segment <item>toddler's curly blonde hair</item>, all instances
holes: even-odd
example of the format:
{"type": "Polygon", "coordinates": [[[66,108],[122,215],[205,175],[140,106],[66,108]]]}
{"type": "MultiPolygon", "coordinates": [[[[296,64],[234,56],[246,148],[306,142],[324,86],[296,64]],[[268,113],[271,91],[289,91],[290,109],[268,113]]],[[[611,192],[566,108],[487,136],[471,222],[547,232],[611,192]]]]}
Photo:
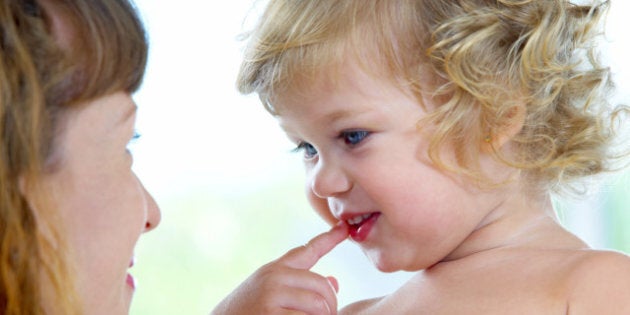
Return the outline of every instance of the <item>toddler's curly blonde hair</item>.
{"type": "Polygon", "coordinates": [[[479,152],[484,143],[499,137],[511,126],[518,125],[516,134],[510,135],[514,148],[509,155],[493,150],[497,158],[521,170],[535,191],[561,190],[576,179],[602,172],[609,168],[613,121],[623,108],[613,109],[606,98],[612,86],[609,69],[600,65],[595,54],[595,37],[599,35],[600,21],[608,7],[608,1],[578,5],[564,0],[376,0],[271,0],[250,39],[236,85],[241,93],[258,93],[266,108],[274,114],[273,97],[290,90],[305,89],[323,75],[334,77],[337,70],[351,57],[368,73],[392,78],[418,96],[430,94],[441,102],[420,125],[430,122],[432,126],[429,155],[438,166],[490,183],[479,167],[479,152]],[[449,165],[440,158],[440,148],[448,143],[456,150],[456,165],[449,165]],[[423,83],[429,74],[438,84],[430,87],[423,83]]]}

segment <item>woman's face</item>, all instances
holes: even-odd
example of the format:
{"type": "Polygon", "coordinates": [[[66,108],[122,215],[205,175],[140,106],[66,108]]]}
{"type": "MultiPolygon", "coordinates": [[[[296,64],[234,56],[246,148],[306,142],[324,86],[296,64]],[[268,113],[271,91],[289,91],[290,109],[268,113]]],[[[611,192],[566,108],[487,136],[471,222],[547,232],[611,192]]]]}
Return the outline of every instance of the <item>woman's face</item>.
{"type": "Polygon", "coordinates": [[[129,94],[120,92],[98,98],[74,109],[69,109],[63,116],[54,143],[54,151],[51,158],[54,163],[52,170],[43,176],[45,188],[52,193],[52,198],[60,212],[63,226],[60,230],[66,238],[71,256],[69,260],[77,269],[72,271],[77,280],[77,291],[83,302],[84,312],[91,314],[127,314],[134,289],[134,281],[127,271],[133,264],[134,247],[141,234],[155,228],[160,220],[160,211],[151,195],[147,192],[131,169],[133,158],[127,147],[134,136],[134,127],[136,107],[129,94]]]}

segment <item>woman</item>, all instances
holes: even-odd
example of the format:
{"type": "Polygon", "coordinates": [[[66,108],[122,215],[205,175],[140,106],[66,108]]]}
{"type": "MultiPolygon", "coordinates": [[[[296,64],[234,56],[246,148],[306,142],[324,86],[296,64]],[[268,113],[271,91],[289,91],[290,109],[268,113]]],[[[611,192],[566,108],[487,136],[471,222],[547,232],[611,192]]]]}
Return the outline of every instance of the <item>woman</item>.
{"type": "Polygon", "coordinates": [[[134,122],[136,107],[130,96],[139,86],[143,77],[147,54],[147,45],[143,28],[132,5],[125,0],[79,0],[67,1],[45,0],[5,0],[0,3],[0,175],[0,314],[127,314],[134,287],[133,278],[127,273],[133,262],[133,249],[140,235],[156,227],[160,219],[160,210],[131,170],[132,158],[127,148],[128,142],[135,137],[134,122]]]}

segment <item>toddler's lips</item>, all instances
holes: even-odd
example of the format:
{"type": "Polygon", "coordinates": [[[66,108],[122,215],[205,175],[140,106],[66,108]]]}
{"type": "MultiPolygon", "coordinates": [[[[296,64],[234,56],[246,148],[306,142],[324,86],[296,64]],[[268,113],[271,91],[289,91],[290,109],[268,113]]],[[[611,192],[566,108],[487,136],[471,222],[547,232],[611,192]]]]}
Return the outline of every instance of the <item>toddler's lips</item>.
{"type": "Polygon", "coordinates": [[[350,237],[355,241],[359,243],[364,241],[368,236],[372,228],[380,215],[380,212],[375,212],[354,216],[356,217],[346,220],[348,224],[350,237]]]}

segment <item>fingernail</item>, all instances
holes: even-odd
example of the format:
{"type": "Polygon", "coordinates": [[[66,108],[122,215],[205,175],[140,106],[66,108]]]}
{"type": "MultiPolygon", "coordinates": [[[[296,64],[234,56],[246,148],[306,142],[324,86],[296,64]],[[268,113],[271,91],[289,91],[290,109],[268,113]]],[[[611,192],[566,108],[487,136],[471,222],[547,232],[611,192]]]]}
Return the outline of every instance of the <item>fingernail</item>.
{"type": "Polygon", "coordinates": [[[329,283],[333,289],[336,294],[339,292],[339,286],[338,282],[335,277],[329,276],[327,277],[326,277],[329,283]]]}
{"type": "Polygon", "coordinates": [[[348,226],[346,222],[344,221],[338,221],[331,229],[331,231],[338,230],[344,231],[345,233],[349,233],[348,230],[348,226]]]}

